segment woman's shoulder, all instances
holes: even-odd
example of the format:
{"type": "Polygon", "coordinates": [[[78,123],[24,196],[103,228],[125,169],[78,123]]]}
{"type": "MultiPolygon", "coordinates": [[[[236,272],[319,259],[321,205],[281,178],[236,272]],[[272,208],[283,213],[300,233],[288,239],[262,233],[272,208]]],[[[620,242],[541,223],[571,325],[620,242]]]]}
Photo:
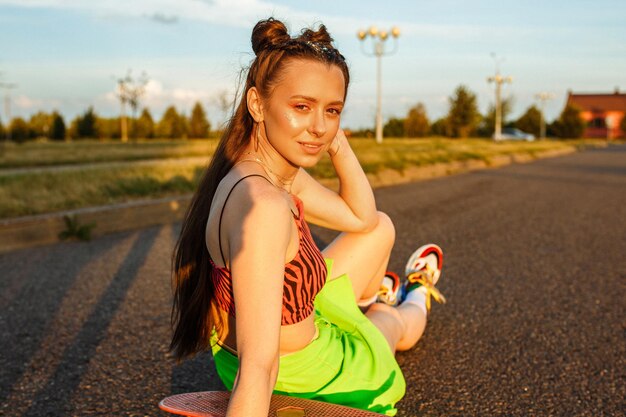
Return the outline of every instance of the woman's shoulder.
{"type": "Polygon", "coordinates": [[[276,216],[283,214],[288,214],[291,210],[288,195],[283,191],[270,182],[268,178],[261,174],[231,171],[219,184],[217,192],[223,196],[224,200],[229,199],[223,203],[228,203],[230,207],[236,208],[244,214],[254,214],[272,213],[276,216]]]}

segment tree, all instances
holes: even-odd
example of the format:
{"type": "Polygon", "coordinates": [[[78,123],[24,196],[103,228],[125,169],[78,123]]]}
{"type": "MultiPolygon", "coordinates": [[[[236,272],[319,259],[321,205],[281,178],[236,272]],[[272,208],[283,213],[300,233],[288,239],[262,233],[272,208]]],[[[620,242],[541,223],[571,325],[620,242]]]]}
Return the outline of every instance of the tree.
{"type": "Polygon", "coordinates": [[[540,110],[534,105],[531,105],[526,111],[515,123],[515,127],[525,132],[534,134],[538,139],[541,135],[541,125],[542,115],[540,110]]]}
{"type": "Polygon", "coordinates": [[[622,132],[622,137],[626,138],[626,113],[622,118],[620,123],[619,125],[620,129],[622,132]]]}
{"type": "Polygon", "coordinates": [[[433,122],[430,127],[430,133],[435,136],[447,136],[449,130],[447,117],[442,117],[433,122]]]}
{"type": "MultiPolygon", "coordinates": [[[[486,115],[482,119],[477,133],[481,136],[486,137],[491,137],[495,132],[495,112],[496,114],[495,104],[491,103],[489,107],[486,115]]],[[[501,100],[501,118],[502,126],[504,126],[508,123],[506,121],[512,110],[513,104],[513,100],[510,96],[501,100]]]]}
{"type": "Polygon", "coordinates": [[[37,138],[42,137],[46,138],[49,137],[49,132],[51,127],[52,121],[52,115],[41,111],[40,111],[31,116],[29,123],[30,132],[33,138],[37,138]]]}
{"type": "Polygon", "coordinates": [[[135,123],[136,127],[136,138],[154,138],[155,123],[148,109],[144,108],[139,118],[135,123]]]}
{"type": "Polygon", "coordinates": [[[3,140],[5,137],[5,129],[3,125],[1,119],[0,122],[0,140],[3,140]]]}
{"type": "MultiPolygon", "coordinates": [[[[139,79],[135,80],[131,75],[131,70],[129,69],[126,77],[117,80],[118,86],[117,93],[121,106],[120,122],[121,138],[124,143],[128,140],[128,131],[127,118],[125,110],[125,106],[128,102],[132,111],[132,121],[136,120],[136,113],[139,106],[140,100],[145,91],[145,87],[148,82],[148,76],[143,72],[139,79]]],[[[136,137],[135,127],[133,124],[133,137],[136,137]]]]}
{"type": "Polygon", "coordinates": [[[428,135],[430,130],[430,124],[427,116],[425,107],[422,103],[418,103],[416,106],[410,109],[404,122],[404,132],[407,137],[424,137],[428,135]]]}
{"type": "Polygon", "coordinates": [[[476,95],[463,85],[459,85],[455,91],[454,96],[449,98],[449,102],[450,106],[447,118],[448,120],[449,135],[455,137],[468,137],[474,133],[480,121],[480,115],[476,101],[476,95]]]}
{"type": "Polygon", "coordinates": [[[374,130],[371,128],[359,128],[361,129],[352,130],[352,138],[372,138],[376,135],[375,134],[374,130]]]}
{"type": "Polygon", "coordinates": [[[77,138],[97,138],[98,134],[97,117],[93,109],[93,107],[89,107],[87,111],[81,116],[78,116],[75,120],[75,133],[77,138]]]}
{"type": "Polygon", "coordinates": [[[383,135],[387,137],[401,137],[405,136],[404,127],[404,119],[390,118],[383,128],[383,135]]]}
{"type": "Polygon", "coordinates": [[[552,125],[552,130],[559,138],[579,138],[583,135],[586,125],[585,121],[581,118],[579,109],[575,106],[571,104],[567,104],[557,120],[552,125]]]}
{"type": "Polygon", "coordinates": [[[62,117],[58,112],[54,111],[51,116],[52,121],[49,135],[50,139],[55,140],[64,140],[66,136],[66,128],[65,123],[62,117]]]}
{"type": "Polygon", "coordinates": [[[209,134],[210,124],[207,119],[206,114],[202,106],[199,102],[196,102],[192,110],[192,113],[189,122],[189,129],[188,133],[191,138],[207,138],[209,134]]]}
{"type": "Polygon", "coordinates": [[[15,141],[19,143],[25,142],[27,140],[31,137],[31,134],[28,123],[21,117],[15,117],[11,122],[9,127],[11,138],[15,141]]]}
{"type": "Polygon", "coordinates": [[[159,122],[156,129],[157,136],[161,138],[179,138],[186,137],[186,121],[184,117],[179,115],[174,106],[169,106],[166,110],[162,118],[159,122]]]}
{"type": "Polygon", "coordinates": [[[121,125],[119,117],[108,118],[104,118],[98,117],[97,122],[98,137],[102,139],[120,139],[122,134],[121,131],[121,125]]]}

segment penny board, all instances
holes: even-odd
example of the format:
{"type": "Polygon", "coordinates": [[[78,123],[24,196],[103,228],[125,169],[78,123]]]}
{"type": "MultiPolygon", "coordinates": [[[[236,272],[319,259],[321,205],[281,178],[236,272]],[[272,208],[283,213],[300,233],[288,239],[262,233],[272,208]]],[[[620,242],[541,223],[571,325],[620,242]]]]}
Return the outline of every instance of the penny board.
{"type": "MultiPolygon", "coordinates": [[[[378,417],[382,414],[329,403],[275,394],[271,399],[268,417],[357,417],[378,417]]],[[[159,403],[159,408],[169,413],[191,417],[225,417],[230,396],[230,392],[224,391],[207,391],[203,392],[197,392],[178,394],[167,397],[159,403]]]]}

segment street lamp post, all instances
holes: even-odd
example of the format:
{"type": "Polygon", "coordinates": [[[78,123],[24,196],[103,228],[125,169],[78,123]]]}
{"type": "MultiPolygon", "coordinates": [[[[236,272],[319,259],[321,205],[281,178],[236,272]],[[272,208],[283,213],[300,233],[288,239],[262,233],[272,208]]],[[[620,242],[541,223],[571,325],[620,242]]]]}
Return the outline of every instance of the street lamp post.
{"type": "Polygon", "coordinates": [[[369,36],[372,40],[373,52],[366,52],[361,42],[362,50],[367,56],[375,56],[377,59],[377,87],[376,130],[376,142],[380,144],[383,140],[382,123],[382,79],[381,75],[382,69],[382,56],[395,53],[397,49],[397,39],[400,34],[400,29],[394,26],[390,31],[379,31],[377,27],[373,26],[366,30],[359,30],[357,36],[360,41],[364,41],[369,36]],[[385,51],[385,42],[391,36],[394,39],[392,51],[385,51]]]}
{"type": "Polygon", "coordinates": [[[548,100],[550,100],[555,97],[552,93],[546,92],[540,92],[535,96],[540,102],[540,139],[544,139],[546,138],[545,115],[544,117],[545,109],[545,105],[548,100]]]}
{"type": "MultiPolygon", "coordinates": [[[[502,133],[501,132],[502,117],[501,112],[501,87],[503,83],[512,83],[512,77],[508,76],[505,77],[500,75],[499,65],[499,61],[496,59],[496,72],[494,76],[486,78],[489,83],[494,82],[496,86],[495,91],[495,125],[494,140],[501,140],[502,133]]],[[[492,54],[495,60],[495,54],[492,54]]]]}

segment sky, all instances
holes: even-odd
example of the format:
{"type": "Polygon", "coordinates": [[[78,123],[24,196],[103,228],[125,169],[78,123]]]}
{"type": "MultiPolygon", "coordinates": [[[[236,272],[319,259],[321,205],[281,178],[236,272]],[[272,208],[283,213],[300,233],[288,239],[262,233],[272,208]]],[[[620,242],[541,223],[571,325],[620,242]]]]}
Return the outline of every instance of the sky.
{"type": "Polygon", "coordinates": [[[158,120],[169,104],[188,115],[196,100],[203,104],[214,126],[226,118],[217,101],[224,94],[233,99],[241,70],[253,59],[250,43],[251,29],[258,20],[272,16],[285,22],[293,35],[305,27],[325,24],[350,66],[352,79],[341,124],[354,129],[374,126],[376,107],[376,58],[371,56],[372,40],[358,41],[357,32],[373,25],[386,30],[396,26],[402,31],[395,47],[391,39],[384,44],[389,55],[382,58],[383,118],[402,117],[419,102],[423,103],[431,120],[444,116],[456,87],[463,84],[475,93],[482,113],[494,102],[494,86],[486,81],[499,68],[501,75],[513,77],[512,83],[503,85],[503,97],[513,98],[512,120],[538,102],[535,95],[545,91],[554,95],[545,105],[546,119],[552,120],[562,111],[568,90],[580,93],[626,91],[626,2],[622,0],[516,0],[489,1],[485,0],[400,0],[396,1],[338,0],[294,1],[270,0],[0,0],[0,83],[14,84],[14,88],[0,90],[5,105],[0,108],[0,120],[6,124],[6,98],[10,96],[10,116],[28,117],[38,111],[60,110],[67,122],[91,106],[103,117],[117,116],[121,108],[115,94],[117,80],[130,72],[135,78],[145,73],[149,79],[142,102],[158,120]]]}

